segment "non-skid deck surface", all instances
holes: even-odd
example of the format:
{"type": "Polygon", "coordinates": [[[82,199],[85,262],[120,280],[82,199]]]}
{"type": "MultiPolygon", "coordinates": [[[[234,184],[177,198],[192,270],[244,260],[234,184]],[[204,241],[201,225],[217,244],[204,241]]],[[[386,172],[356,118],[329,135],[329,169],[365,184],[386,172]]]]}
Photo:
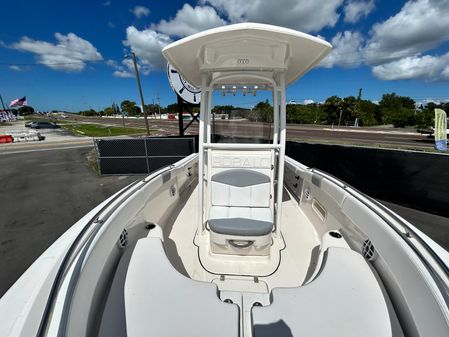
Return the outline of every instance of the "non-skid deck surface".
{"type": "MultiPolygon", "coordinates": [[[[285,241],[285,248],[281,252],[281,261],[279,267],[272,275],[259,278],[267,283],[269,290],[275,287],[300,286],[314,267],[312,261],[312,253],[318,250],[319,239],[312,224],[302,212],[297,203],[286,191],[282,207],[282,234],[285,241]]],[[[209,282],[217,278],[217,276],[206,271],[199,262],[198,249],[194,244],[194,238],[197,228],[198,193],[196,188],[192,193],[177,217],[166,239],[166,251],[171,262],[180,272],[194,279],[209,282]]]]}

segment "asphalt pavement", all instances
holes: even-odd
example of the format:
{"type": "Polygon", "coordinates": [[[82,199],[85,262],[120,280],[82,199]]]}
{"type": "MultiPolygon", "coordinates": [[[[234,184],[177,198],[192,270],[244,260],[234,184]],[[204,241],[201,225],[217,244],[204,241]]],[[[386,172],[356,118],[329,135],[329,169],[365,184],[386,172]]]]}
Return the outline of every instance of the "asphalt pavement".
{"type": "Polygon", "coordinates": [[[137,176],[117,176],[99,177],[89,166],[86,157],[93,146],[85,148],[64,149],[7,154],[0,156],[0,182],[1,186],[0,215],[0,297],[5,292],[39,255],[73,224],[94,207],[123,187],[136,180],[137,176]]]}

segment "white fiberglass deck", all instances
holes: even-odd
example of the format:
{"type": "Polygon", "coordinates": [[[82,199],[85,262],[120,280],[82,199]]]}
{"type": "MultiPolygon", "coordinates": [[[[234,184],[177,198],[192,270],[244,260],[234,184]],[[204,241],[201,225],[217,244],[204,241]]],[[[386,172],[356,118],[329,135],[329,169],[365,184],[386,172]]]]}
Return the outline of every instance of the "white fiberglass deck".
{"type": "MultiPolygon", "coordinates": [[[[192,186],[190,191],[181,195],[175,217],[167,222],[162,229],[158,226],[145,237],[138,240],[129,262],[124,289],[117,288],[124,298],[126,317],[126,330],[129,337],[141,337],[149,335],[168,336],[181,334],[188,337],[212,335],[219,336],[299,336],[301,331],[307,332],[306,336],[368,336],[385,337],[392,336],[391,313],[380,283],[364,258],[358,253],[352,250],[341,236],[334,238],[327,232],[321,238],[318,229],[319,225],[304,213],[297,200],[284,188],[282,217],[283,225],[281,240],[284,244],[280,252],[279,264],[270,275],[255,277],[251,275],[230,275],[226,273],[210,273],[206,268],[200,252],[202,248],[195,245],[196,225],[197,187],[192,186]],[[348,320],[349,324],[338,324],[343,320],[348,320]]],[[[226,269],[230,264],[248,263],[251,257],[231,255],[225,257],[223,264],[218,263],[213,267],[226,269]]]]}
{"type": "MultiPolygon", "coordinates": [[[[281,250],[281,263],[276,265],[275,272],[268,276],[258,278],[267,284],[267,292],[275,287],[281,287],[298,286],[304,283],[306,276],[313,272],[312,253],[317,254],[320,242],[318,235],[310,221],[302,212],[295,201],[285,189],[284,194],[282,218],[283,226],[282,237],[285,243],[285,248],[281,250]]],[[[198,248],[193,242],[197,228],[197,187],[185,204],[175,220],[166,240],[167,254],[172,264],[187,276],[200,281],[210,281],[217,278],[217,274],[210,273],[204,269],[198,258],[198,248]]],[[[246,257],[240,256],[227,256],[228,260],[236,263],[246,257]]],[[[220,288],[226,289],[226,281],[218,283],[220,288]]],[[[252,281],[252,276],[247,278],[252,281]]]]}

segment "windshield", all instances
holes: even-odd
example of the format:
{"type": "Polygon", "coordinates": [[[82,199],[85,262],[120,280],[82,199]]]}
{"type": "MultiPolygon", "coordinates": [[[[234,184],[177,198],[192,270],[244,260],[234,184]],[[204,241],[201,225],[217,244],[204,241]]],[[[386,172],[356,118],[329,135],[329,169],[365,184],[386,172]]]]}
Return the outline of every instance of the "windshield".
{"type": "Polygon", "coordinates": [[[212,127],[212,142],[219,143],[268,143],[272,142],[273,132],[273,107],[271,103],[268,99],[262,101],[254,102],[254,96],[252,102],[246,106],[228,105],[216,105],[212,110],[212,119],[211,123],[212,127]]]}

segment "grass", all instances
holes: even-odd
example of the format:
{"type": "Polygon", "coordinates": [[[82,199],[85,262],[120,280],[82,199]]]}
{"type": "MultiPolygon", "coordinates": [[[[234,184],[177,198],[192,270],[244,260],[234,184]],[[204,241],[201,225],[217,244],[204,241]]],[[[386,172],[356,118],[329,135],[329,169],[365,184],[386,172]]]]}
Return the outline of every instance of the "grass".
{"type": "Polygon", "coordinates": [[[95,173],[99,175],[100,173],[100,169],[98,164],[96,151],[97,150],[93,149],[86,154],[86,158],[88,165],[95,173]]]}
{"type": "MultiPolygon", "coordinates": [[[[61,126],[70,132],[75,135],[81,136],[94,137],[101,137],[114,136],[136,134],[145,134],[145,129],[140,128],[107,126],[95,124],[65,124],[61,126]]],[[[157,131],[155,130],[149,130],[152,131],[157,131]]]]}
{"type": "Polygon", "coordinates": [[[4,123],[0,123],[0,127],[5,126],[12,126],[12,124],[11,123],[3,122],[4,123]]]}

